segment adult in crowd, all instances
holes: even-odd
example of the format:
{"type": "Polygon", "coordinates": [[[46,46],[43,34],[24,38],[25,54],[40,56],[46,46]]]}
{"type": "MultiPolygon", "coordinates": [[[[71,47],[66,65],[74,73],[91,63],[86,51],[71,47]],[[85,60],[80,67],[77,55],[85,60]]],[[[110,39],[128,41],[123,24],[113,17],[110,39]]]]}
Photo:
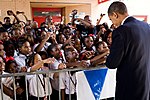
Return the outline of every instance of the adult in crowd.
{"type": "Polygon", "coordinates": [[[117,83],[116,84],[116,91],[115,100],[150,100],[150,45],[149,47],[150,39],[150,29],[149,25],[145,22],[140,21],[136,19],[133,17],[129,16],[126,5],[122,2],[118,1],[115,1],[109,6],[108,11],[108,15],[113,24],[118,27],[113,31],[112,36],[112,44],[110,48],[110,53],[108,57],[107,56],[106,65],[107,67],[112,69],[117,68],[117,72],[116,79],[117,83]]]}
{"type": "Polygon", "coordinates": [[[12,27],[12,25],[10,21],[11,21],[10,17],[6,17],[4,18],[4,22],[3,26],[6,30],[12,27]]]}

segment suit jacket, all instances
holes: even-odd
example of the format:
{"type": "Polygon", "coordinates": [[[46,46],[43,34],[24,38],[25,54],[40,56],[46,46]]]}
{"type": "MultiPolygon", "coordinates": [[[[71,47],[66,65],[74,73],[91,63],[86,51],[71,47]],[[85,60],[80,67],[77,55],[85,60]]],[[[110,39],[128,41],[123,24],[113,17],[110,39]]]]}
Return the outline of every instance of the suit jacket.
{"type": "Polygon", "coordinates": [[[128,17],[123,24],[113,31],[112,36],[112,44],[110,50],[110,54],[107,59],[106,61],[106,65],[107,67],[112,69],[117,68],[116,81],[116,93],[115,100],[150,100],[150,53],[150,28],[148,24],[144,22],[137,20],[136,19],[132,17],[128,17]]]}

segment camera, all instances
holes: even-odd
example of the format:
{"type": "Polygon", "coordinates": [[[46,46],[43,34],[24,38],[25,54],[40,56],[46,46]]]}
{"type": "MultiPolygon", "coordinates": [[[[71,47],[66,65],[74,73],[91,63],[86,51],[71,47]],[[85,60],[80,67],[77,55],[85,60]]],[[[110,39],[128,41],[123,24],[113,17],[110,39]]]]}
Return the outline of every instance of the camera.
{"type": "Polygon", "coordinates": [[[100,16],[104,16],[106,14],[102,14],[102,12],[100,16]]]}
{"type": "Polygon", "coordinates": [[[72,15],[76,15],[77,14],[77,10],[75,9],[73,10],[72,11],[72,15]]]}

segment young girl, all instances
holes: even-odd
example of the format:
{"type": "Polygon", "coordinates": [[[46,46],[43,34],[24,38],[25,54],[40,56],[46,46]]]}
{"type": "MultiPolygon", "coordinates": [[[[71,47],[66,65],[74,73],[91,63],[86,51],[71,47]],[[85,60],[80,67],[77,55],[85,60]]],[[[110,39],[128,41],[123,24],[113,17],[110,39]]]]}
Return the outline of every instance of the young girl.
{"type": "MultiPolygon", "coordinates": [[[[49,99],[48,95],[52,93],[51,85],[49,80],[50,79],[46,77],[42,74],[37,74],[39,75],[34,74],[32,75],[27,75],[27,79],[29,83],[29,92],[30,96],[29,100],[38,100],[38,95],[40,100],[45,100],[49,99]]],[[[38,71],[42,70],[43,67],[44,69],[44,63],[53,63],[55,59],[54,58],[50,58],[42,60],[40,55],[38,54],[33,54],[29,59],[29,63],[28,61],[29,67],[27,71],[30,72],[38,71]]]]}
{"type": "MultiPolygon", "coordinates": [[[[13,87],[13,81],[12,77],[7,77],[4,84],[6,84],[4,85],[12,89],[16,89],[16,99],[19,100],[26,100],[26,92],[25,77],[23,76],[18,76],[14,78],[16,79],[15,80],[16,86],[15,85],[16,88],[13,87]]],[[[17,62],[16,64],[15,60],[9,60],[6,62],[5,71],[5,72],[12,73],[17,73],[18,72],[17,67],[17,62]]],[[[13,92],[12,94],[14,94],[13,92]]],[[[13,97],[14,99],[14,96],[13,97]]]]}
{"type": "Polygon", "coordinates": [[[80,60],[87,60],[93,58],[95,56],[95,52],[96,50],[94,44],[94,40],[92,36],[85,36],[84,39],[84,47],[80,54],[80,60]]]}
{"type": "Polygon", "coordinates": [[[106,60],[106,57],[109,53],[109,49],[107,45],[104,41],[99,41],[96,45],[96,52],[97,50],[95,57],[91,59],[90,60],[90,64],[91,62],[92,66],[96,66],[100,64],[104,64],[106,60]]]}
{"type": "MultiPolygon", "coordinates": [[[[10,94],[12,93],[7,93],[12,91],[8,88],[8,87],[4,85],[6,78],[1,78],[0,80],[0,84],[2,81],[3,84],[3,93],[1,93],[2,92],[1,89],[2,88],[0,85],[0,96],[0,100],[2,100],[2,94],[3,96],[3,100],[11,100],[10,96],[12,97],[14,96],[10,94]]],[[[4,60],[2,56],[0,56],[0,75],[4,74],[8,74],[5,72],[4,73],[5,68],[5,64],[4,60]]]]}

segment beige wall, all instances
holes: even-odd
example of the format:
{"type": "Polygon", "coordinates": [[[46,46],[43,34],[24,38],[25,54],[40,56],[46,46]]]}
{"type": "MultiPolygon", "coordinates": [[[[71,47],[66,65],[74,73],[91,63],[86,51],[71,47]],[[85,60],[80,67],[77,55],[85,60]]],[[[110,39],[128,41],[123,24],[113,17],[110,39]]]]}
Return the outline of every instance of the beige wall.
{"type": "Polygon", "coordinates": [[[72,11],[73,10],[75,9],[78,10],[78,13],[85,13],[86,16],[86,14],[91,15],[91,5],[89,4],[83,4],[85,5],[75,6],[66,7],[66,12],[65,10],[66,18],[65,16],[66,22],[67,24],[70,20],[69,15],[72,11]]]}
{"type": "Polygon", "coordinates": [[[91,4],[91,12],[92,22],[95,26],[98,18],[99,20],[100,16],[101,13],[106,14],[102,19],[100,23],[107,22],[109,22],[111,25],[111,23],[108,17],[107,12],[108,8],[110,4],[110,1],[105,2],[101,4],[98,4],[98,0],[93,0],[93,2],[91,4]]]}
{"type": "MultiPolygon", "coordinates": [[[[107,8],[107,7],[99,5],[97,2],[97,0],[0,0],[0,9],[1,13],[0,17],[0,21],[3,21],[3,18],[8,15],[7,14],[6,11],[11,9],[12,10],[15,12],[18,10],[20,11],[24,11],[28,18],[31,19],[32,19],[31,10],[30,2],[49,2],[54,3],[52,2],[59,3],[65,3],[63,4],[68,3],[66,4],[71,3],[75,4],[79,3],[80,5],[69,6],[65,7],[65,11],[66,17],[65,16],[66,22],[67,24],[69,21],[69,15],[73,9],[77,9],[79,13],[81,12],[85,12],[85,14],[87,14],[91,15],[92,21],[94,25],[96,23],[96,19],[99,18],[100,13],[103,12],[101,13],[105,13],[107,12],[99,9],[103,9],[107,8]]],[[[22,20],[25,20],[23,16],[19,15],[18,17],[22,20]]],[[[12,16],[11,18],[13,18],[12,16]]]]}
{"type": "Polygon", "coordinates": [[[71,3],[90,3],[95,0],[29,0],[32,2],[58,2],[71,3]]]}
{"type": "Polygon", "coordinates": [[[94,0],[29,0],[32,2],[47,2],[62,3],[68,3],[69,4],[70,3],[77,4],[77,3],[81,5],[73,6],[69,6],[65,7],[65,16],[66,14],[65,18],[65,22],[68,23],[70,19],[69,16],[69,15],[73,9],[77,9],[79,13],[80,12],[85,12],[85,14],[87,14],[91,15],[91,2],[96,1],[94,0]]]}
{"type": "MultiPolygon", "coordinates": [[[[13,12],[16,12],[17,10],[22,11],[24,11],[28,18],[31,19],[30,4],[29,0],[1,0],[0,3],[0,9],[1,13],[0,17],[0,21],[3,21],[3,18],[6,16],[8,16],[6,12],[8,11],[6,10],[13,10],[13,12]]],[[[22,20],[25,20],[23,16],[19,15],[18,17],[22,20]]],[[[11,17],[10,15],[11,19],[13,19],[12,15],[11,17]]]]}

